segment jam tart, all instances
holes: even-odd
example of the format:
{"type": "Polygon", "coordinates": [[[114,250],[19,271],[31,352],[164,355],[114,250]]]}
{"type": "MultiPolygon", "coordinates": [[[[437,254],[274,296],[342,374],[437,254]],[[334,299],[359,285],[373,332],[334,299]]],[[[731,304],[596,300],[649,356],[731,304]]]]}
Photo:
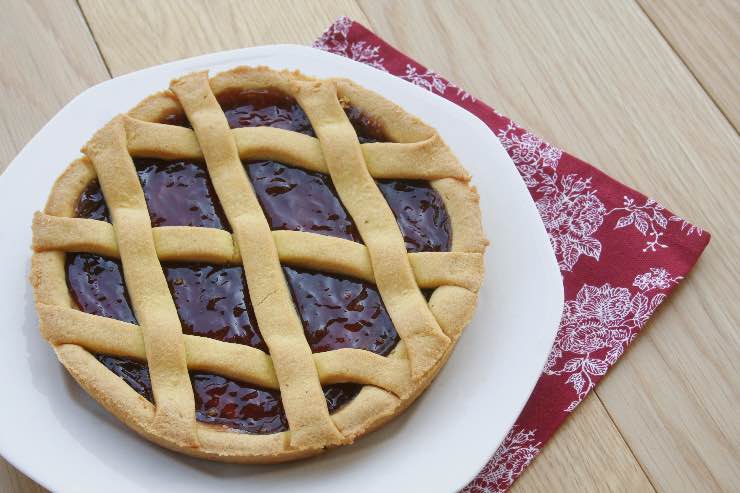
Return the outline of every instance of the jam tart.
{"type": "Polygon", "coordinates": [[[67,370],[92,397],[140,435],[164,447],[193,456],[229,462],[268,463],[308,457],[328,448],[351,443],[404,411],[429,384],[443,366],[475,308],[487,242],[482,232],[477,192],[469,185],[469,176],[435,130],[391,102],[347,79],[313,79],[302,74],[259,67],[240,67],[211,77],[200,71],[172,81],[168,90],[151,96],[99,129],[54,185],[44,211],[33,217],[32,279],[41,332],[67,370]]]}

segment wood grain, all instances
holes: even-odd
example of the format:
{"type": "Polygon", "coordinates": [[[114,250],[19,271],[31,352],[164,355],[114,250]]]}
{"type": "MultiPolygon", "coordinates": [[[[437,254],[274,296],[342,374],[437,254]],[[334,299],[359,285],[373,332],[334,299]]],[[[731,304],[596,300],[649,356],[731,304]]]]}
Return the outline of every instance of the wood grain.
{"type": "MultiPolygon", "coordinates": [[[[515,491],[653,491],[740,490],[739,366],[740,358],[740,313],[735,299],[740,277],[740,217],[736,212],[740,190],[740,147],[736,133],[713,101],[729,115],[704,66],[682,53],[674,39],[668,43],[636,3],[601,0],[467,2],[378,1],[305,2],[293,1],[125,1],[81,0],[80,4],[106,63],[114,75],[175,59],[218,50],[278,42],[309,44],[339,15],[347,15],[367,25],[398,48],[445,75],[532,130],[642,191],[653,191],[663,204],[713,231],[715,238],[689,281],[661,311],[649,329],[551,441],[515,487],[515,491]],[[692,71],[670,47],[675,46],[692,71]]],[[[75,3],[48,1],[2,5],[8,28],[0,32],[0,47],[19,67],[0,76],[4,91],[0,108],[0,163],[7,163],[35,131],[69,98],[109,75],[75,3]]],[[[0,491],[38,491],[29,480],[0,461],[0,491]]],[[[676,15],[663,15],[666,27],[642,4],[666,37],[676,15]]],[[[693,36],[706,52],[716,38],[693,36]]],[[[737,74],[738,64],[724,55],[718,63],[727,63],[731,74],[737,74]]],[[[707,16],[692,18],[699,34],[707,16]]]]}
{"type": "Polygon", "coordinates": [[[655,491],[649,480],[634,457],[611,420],[606,410],[596,395],[590,395],[548,442],[544,451],[524,473],[509,491],[513,493],[556,491],[572,492],[621,491],[634,493],[655,491]]]}
{"type": "Polygon", "coordinates": [[[657,315],[647,330],[597,390],[616,425],[657,489],[668,491],[740,490],[740,422],[737,411],[740,407],[740,310],[735,300],[740,276],[740,217],[738,213],[740,146],[733,128],[637,5],[604,1],[535,2],[519,1],[491,4],[485,12],[472,2],[434,2],[429,10],[405,3],[360,2],[378,34],[473,92],[525,126],[639,190],[652,191],[661,203],[715,232],[714,239],[688,282],[657,315]],[[412,32],[391,20],[407,16],[414,9],[416,27],[412,32]],[[422,33],[435,33],[439,40],[425,39],[422,33]]]}
{"type": "Polygon", "coordinates": [[[5,69],[0,72],[0,86],[2,90],[2,104],[0,110],[0,171],[2,171],[28,140],[67,102],[88,87],[109,77],[80,12],[73,0],[41,0],[32,2],[3,1],[1,7],[4,27],[0,31],[0,49],[5,69]]]}
{"type": "Polygon", "coordinates": [[[155,3],[145,0],[130,0],[112,3],[105,0],[81,0],[81,4],[104,58],[114,76],[160,63],[210,52],[247,47],[260,44],[283,43],[310,44],[339,16],[346,15],[365,22],[364,15],[353,0],[311,2],[310,6],[299,0],[269,0],[191,2],[187,0],[168,0],[155,3]]]}
{"type": "Polygon", "coordinates": [[[14,493],[18,492],[29,493],[43,493],[47,491],[15,468],[0,457],[0,493],[14,493]]]}
{"type": "Polygon", "coordinates": [[[740,129],[740,89],[737,84],[740,79],[740,3],[736,0],[636,0],[671,46],[683,60],[703,87],[727,117],[736,129],[740,129]]]}

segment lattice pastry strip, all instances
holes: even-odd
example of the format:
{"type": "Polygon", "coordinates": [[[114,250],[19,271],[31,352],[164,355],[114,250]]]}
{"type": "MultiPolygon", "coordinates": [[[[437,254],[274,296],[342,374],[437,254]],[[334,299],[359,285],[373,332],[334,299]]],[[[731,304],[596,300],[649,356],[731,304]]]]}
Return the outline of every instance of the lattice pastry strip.
{"type": "Polygon", "coordinates": [[[434,131],[386,100],[346,80],[316,81],[299,74],[241,67],[208,79],[206,73],[195,73],[172,82],[172,92],[154,95],[101,129],[84,149],[90,159],[74,162],[57,182],[44,214],[34,216],[34,254],[32,276],[43,333],[67,368],[94,397],[139,432],[165,446],[191,454],[228,461],[273,462],[314,454],[328,446],[345,443],[377,427],[409,405],[437,373],[472,314],[482,277],[482,254],[487,243],[481,229],[476,193],[465,183],[470,178],[434,131]],[[280,267],[281,263],[349,276],[375,283],[402,340],[387,358],[360,349],[341,349],[312,355],[280,267]],[[243,265],[260,328],[271,355],[255,348],[181,333],[177,314],[159,263],[166,260],[243,265]],[[257,159],[278,160],[306,170],[329,174],[342,202],[356,223],[364,243],[297,231],[271,231],[240,161],[257,159]],[[233,231],[180,226],[152,228],[131,157],[205,160],[210,178],[233,231]],[[281,392],[291,431],[264,436],[234,434],[196,423],[188,369],[210,372],[281,392]],[[443,199],[453,227],[451,252],[407,253],[396,220],[373,180],[383,178],[428,180],[443,199]],[[76,311],[64,284],[64,252],[85,251],[121,259],[139,326],[76,311]],[[296,99],[307,113],[318,138],[269,127],[230,129],[214,95],[233,89],[245,90],[274,88],[296,99]],[[148,361],[157,406],[143,399],[94,359],[88,351],[148,361]],[[83,187],[97,176],[111,212],[113,224],[74,217],[73,204],[83,187]],[[379,119],[393,142],[360,144],[342,106],[349,104],[379,119]],[[345,382],[365,384],[358,396],[330,417],[320,385],[345,382]],[[165,116],[184,112],[195,130],[159,123],[165,116]],[[418,288],[435,288],[427,305],[418,288]]]}
{"type": "Polygon", "coordinates": [[[234,233],[234,237],[240,250],[254,309],[263,336],[270,350],[281,390],[281,396],[291,430],[291,445],[299,449],[314,444],[331,445],[340,443],[343,437],[330,418],[308,343],[303,333],[303,326],[293,305],[291,294],[284,278],[269,226],[241,163],[237,148],[224,114],[210,88],[207,73],[199,72],[171,82],[171,88],[182,105],[198,137],[212,182],[234,233]]]}
{"type": "Polygon", "coordinates": [[[376,282],[392,320],[407,348],[411,364],[412,378],[421,379],[441,357],[450,343],[449,338],[445,335],[428,309],[427,304],[417,286],[407,255],[404,241],[392,212],[368,171],[354,130],[338,100],[335,86],[318,82],[299,82],[296,98],[306,112],[319,138],[327,166],[340,198],[354,219],[369,252],[376,282]]]}
{"type": "MultiPolygon", "coordinates": [[[[397,179],[434,180],[448,178],[467,180],[469,176],[456,160],[451,160],[437,133],[421,141],[406,143],[365,143],[360,146],[369,174],[375,179],[397,179]]],[[[310,171],[329,173],[318,138],[278,128],[266,127],[248,127],[231,129],[241,160],[269,159],[289,163],[310,171]]],[[[190,129],[166,124],[147,122],[124,116],[129,151],[133,156],[167,159],[203,159],[203,154],[194,132],[190,129]]]]}
{"type": "MultiPolygon", "coordinates": [[[[312,233],[294,231],[278,230],[271,232],[281,263],[303,268],[348,276],[374,283],[375,278],[367,246],[349,240],[312,233]]],[[[44,251],[89,252],[109,257],[121,258],[113,227],[105,222],[88,219],[58,217],[40,213],[34,215],[34,251],[44,251]]],[[[157,256],[163,261],[205,262],[219,264],[241,264],[241,255],[230,233],[218,229],[181,226],[162,226],[152,230],[157,256]]],[[[475,292],[479,288],[482,278],[482,254],[465,252],[415,252],[408,254],[408,260],[412,268],[417,285],[423,289],[431,289],[447,285],[459,286],[475,292]]]]}
{"type": "MultiPolygon", "coordinates": [[[[54,344],[80,344],[92,352],[146,360],[145,348],[140,326],[112,319],[103,319],[74,309],[44,305],[39,310],[39,317],[42,323],[44,337],[54,344]]],[[[258,349],[245,345],[230,343],[192,335],[183,335],[188,369],[210,372],[270,389],[280,389],[271,356],[258,349]]],[[[329,352],[317,353],[312,355],[322,385],[337,383],[356,383],[376,386],[388,390],[401,398],[407,393],[411,385],[408,361],[404,359],[390,359],[365,350],[344,348],[329,352]]]]}
{"type": "Polygon", "coordinates": [[[179,445],[194,447],[198,445],[195,427],[194,397],[190,385],[178,314],[158,260],[151,231],[151,223],[143,192],[125,142],[125,133],[121,119],[117,118],[97,132],[84,150],[92,162],[109,206],[118,243],[118,247],[134,310],[141,327],[157,406],[153,425],[155,432],[173,438],[179,445]]]}

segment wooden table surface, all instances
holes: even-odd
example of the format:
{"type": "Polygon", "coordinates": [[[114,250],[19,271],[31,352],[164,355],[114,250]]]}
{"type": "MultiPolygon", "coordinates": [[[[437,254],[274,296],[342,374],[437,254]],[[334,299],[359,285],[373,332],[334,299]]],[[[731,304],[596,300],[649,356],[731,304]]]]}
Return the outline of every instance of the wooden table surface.
{"type": "MultiPolygon", "coordinates": [[[[311,2],[266,0],[202,1],[0,0],[4,23],[0,35],[3,69],[0,73],[0,170],[6,165],[49,118],[78,93],[100,81],[155,64],[213,51],[271,43],[311,43],[337,16],[346,15],[365,24],[396,47],[439,72],[551,142],[588,161],[712,232],[714,238],[690,277],[658,313],[640,338],[555,436],[511,491],[740,491],[740,236],[740,99],[737,86],[740,79],[740,3],[735,0],[572,0],[555,2],[530,0],[437,2],[356,0],[311,2]]],[[[38,492],[42,489],[0,458],[0,492],[38,492]]]]}

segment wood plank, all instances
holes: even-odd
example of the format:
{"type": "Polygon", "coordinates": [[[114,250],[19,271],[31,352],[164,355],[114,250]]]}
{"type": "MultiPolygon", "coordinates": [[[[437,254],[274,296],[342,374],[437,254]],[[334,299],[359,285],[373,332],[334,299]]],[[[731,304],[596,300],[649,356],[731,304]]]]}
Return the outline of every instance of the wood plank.
{"type": "Polygon", "coordinates": [[[364,21],[364,15],[353,0],[311,2],[309,9],[305,2],[295,0],[194,2],[183,0],[168,0],[154,3],[144,0],[111,3],[105,0],[82,0],[80,3],[103,55],[114,76],[169,61],[211,52],[252,46],[260,44],[283,43],[309,44],[339,16],[346,15],[364,21]]]}
{"type": "Polygon", "coordinates": [[[0,171],[4,170],[25,143],[67,102],[86,88],[109,77],[84,20],[74,1],[37,0],[32,2],[4,2],[2,9],[4,28],[0,30],[0,48],[7,69],[0,71],[0,85],[3,89],[2,105],[0,109],[0,171]]]}
{"type": "Polygon", "coordinates": [[[704,490],[712,486],[730,491],[740,489],[740,438],[738,365],[740,361],[740,308],[735,300],[740,276],[740,217],[738,213],[740,147],[735,131],[637,5],[622,2],[596,1],[538,2],[518,1],[491,3],[464,2],[403,3],[364,1],[360,2],[378,34],[471,91],[543,137],[585,159],[635,188],[649,192],[675,212],[691,218],[716,234],[690,280],[660,312],[642,337],[596,391],[656,488],[668,491],[704,490]],[[413,15],[415,27],[412,31],[392,20],[413,15]]]}
{"type": "Polygon", "coordinates": [[[19,492],[26,493],[43,493],[47,491],[15,468],[0,457],[0,492],[5,493],[15,493],[19,492]]]}
{"type": "MultiPolygon", "coordinates": [[[[707,320],[715,315],[703,310],[694,314],[688,286],[673,303],[689,305],[674,309],[666,306],[658,322],[635,345],[630,355],[614,368],[597,392],[615,418],[623,435],[645,467],[657,488],[667,491],[740,491],[740,468],[738,446],[739,428],[737,407],[730,409],[740,398],[737,385],[737,360],[725,363],[721,341],[703,338],[707,320]],[[672,339],[673,331],[683,326],[691,331],[699,357],[684,359],[683,341],[672,339]],[[734,365],[735,374],[726,373],[734,365]]],[[[737,347],[732,341],[727,341],[727,353],[735,352],[737,347]]]]}
{"type": "Polygon", "coordinates": [[[582,492],[599,491],[650,492],[655,491],[608,415],[603,405],[596,395],[591,395],[583,402],[546,445],[544,451],[524,473],[511,489],[511,493],[554,491],[578,491],[582,492]]]}
{"type": "Polygon", "coordinates": [[[740,94],[738,90],[738,82],[740,78],[740,57],[738,53],[740,46],[740,2],[733,0],[637,0],[641,7],[727,117],[736,129],[740,129],[740,94]]]}

